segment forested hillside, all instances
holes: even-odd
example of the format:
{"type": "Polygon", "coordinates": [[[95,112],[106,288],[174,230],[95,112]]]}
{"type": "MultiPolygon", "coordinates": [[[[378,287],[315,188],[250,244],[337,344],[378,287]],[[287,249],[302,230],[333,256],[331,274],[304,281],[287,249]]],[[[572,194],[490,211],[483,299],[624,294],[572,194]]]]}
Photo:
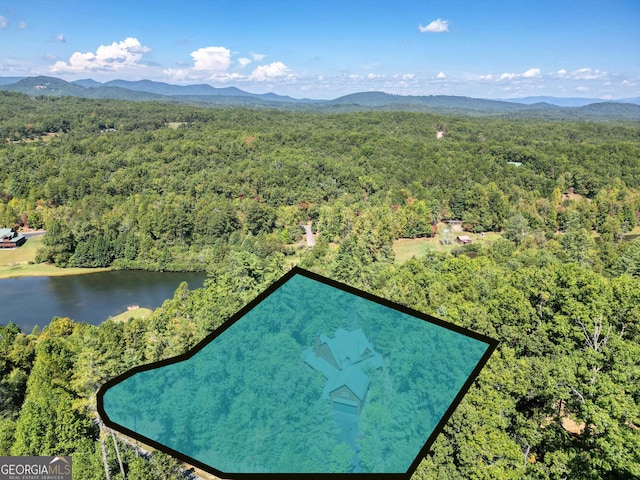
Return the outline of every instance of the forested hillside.
{"type": "MultiPolygon", "coordinates": [[[[13,325],[0,327],[0,454],[73,454],[75,479],[104,479],[102,444],[106,449],[112,479],[122,477],[113,442],[95,423],[95,391],[107,380],[136,365],[176,355],[194,345],[294,264],[501,340],[500,345],[418,470],[414,479],[502,478],[640,478],[640,263],[640,240],[625,236],[640,223],[640,124],[627,122],[574,122],[486,118],[395,112],[325,114],[243,109],[218,109],[162,103],[36,97],[0,91],[0,226],[45,228],[47,232],[38,260],[66,266],[208,271],[205,288],[190,292],[185,284],[150,318],[92,326],[57,318],[41,332],[21,332],[13,325]],[[394,261],[394,240],[435,235],[443,221],[457,219],[469,233],[495,233],[489,241],[429,253],[402,263],[394,261]],[[316,245],[307,250],[301,227],[309,223],[317,234],[316,245]]],[[[179,478],[176,464],[160,454],[144,459],[119,442],[128,479],[179,478]]],[[[383,450],[370,457],[385,458],[383,450]]]]}
{"type": "Polygon", "coordinates": [[[89,79],[68,82],[59,78],[43,76],[21,78],[13,77],[0,78],[0,91],[24,93],[33,97],[78,97],[92,99],[112,99],[144,102],[148,101],[167,102],[175,104],[227,107],[248,107],[256,109],[278,109],[290,111],[303,111],[316,113],[362,111],[402,111],[483,116],[505,116],[531,118],[550,118],[558,120],[615,120],[624,119],[638,121],[640,117],[640,108],[636,99],[631,98],[615,101],[607,101],[599,99],[565,99],[550,97],[532,97],[527,99],[493,100],[447,95],[414,96],[410,95],[392,95],[377,90],[345,95],[331,100],[300,99],[270,93],[258,94],[246,92],[235,87],[215,88],[207,84],[181,86],[147,80],[136,81],[114,80],[102,83],[89,79]]]}

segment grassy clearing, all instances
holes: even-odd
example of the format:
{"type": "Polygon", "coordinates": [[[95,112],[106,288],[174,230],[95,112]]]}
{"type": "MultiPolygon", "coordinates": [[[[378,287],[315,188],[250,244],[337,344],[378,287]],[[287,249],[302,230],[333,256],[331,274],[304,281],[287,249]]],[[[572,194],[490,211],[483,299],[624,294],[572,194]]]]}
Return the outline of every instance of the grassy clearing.
{"type": "Polygon", "coordinates": [[[59,268],[52,265],[44,264],[37,264],[33,265],[25,264],[17,264],[12,265],[4,265],[0,266],[0,279],[9,278],[29,276],[63,276],[85,274],[109,271],[111,268],[59,268]]]}
{"type": "Polygon", "coordinates": [[[110,318],[116,322],[125,322],[131,319],[138,318],[146,318],[150,316],[153,312],[153,310],[146,308],[136,308],[138,309],[129,310],[110,318]]]}
{"type": "Polygon", "coordinates": [[[393,242],[393,249],[395,256],[395,262],[400,264],[414,257],[418,258],[424,256],[428,251],[435,250],[442,250],[442,245],[430,238],[420,238],[418,239],[399,239],[393,242]]]}
{"type": "Polygon", "coordinates": [[[12,143],[16,144],[23,143],[32,143],[41,141],[46,142],[52,141],[51,140],[58,135],[56,132],[49,132],[34,138],[33,139],[27,138],[11,142],[12,143]]]}
{"type": "Polygon", "coordinates": [[[42,245],[43,236],[37,236],[28,239],[22,246],[14,249],[0,249],[0,267],[15,264],[20,264],[27,263],[30,261],[34,261],[37,251],[42,245]]]}
{"type": "MultiPolygon", "coordinates": [[[[399,239],[393,242],[393,248],[395,255],[395,263],[400,264],[414,257],[419,258],[425,255],[429,250],[433,250],[441,252],[448,252],[461,245],[454,243],[451,245],[441,245],[439,239],[439,234],[432,238],[404,239],[399,239]]],[[[467,232],[456,232],[453,236],[464,235],[469,236],[474,244],[482,245],[485,243],[494,241],[502,236],[500,233],[492,232],[486,232],[484,238],[479,234],[467,232]]],[[[636,238],[640,233],[640,226],[636,226],[632,231],[625,233],[625,239],[630,240],[636,238]]],[[[599,234],[593,231],[593,237],[598,238],[599,234]]],[[[558,235],[564,235],[561,231],[558,235]]]]}
{"type": "Polygon", "coordinates": [[[61,276],[83,274],[101,272],[110,270],[108,268],[59,268],[52,265],[44,264],[31,264],[28,262],[34,262],[36,254],[42,243],[43,236],[28,238],[24,245],[15,249],[5,250],[0,250],[0,279],[27,276],[61,276]]]}
{"type": "MultiPolygon", "coordinates": [[[[395,263],[400,264],[414,257],[419,258],[423,256],[429,251],[449,252],[455,248],[461,246],[454,242],[452,245],[441,245],[439,234],[434,237],[430,238],[406,239],[399,239],[393,242],[393,248],[395,255],[395,263]]],[[[465,232],[454,233],[454,237],[460,235],[465,235],[470,237],[473,244],[482,244],[493,241],[500,238],[501,234],[493,232],[487,232],[483,238],[480,234],[465,232]]]]}

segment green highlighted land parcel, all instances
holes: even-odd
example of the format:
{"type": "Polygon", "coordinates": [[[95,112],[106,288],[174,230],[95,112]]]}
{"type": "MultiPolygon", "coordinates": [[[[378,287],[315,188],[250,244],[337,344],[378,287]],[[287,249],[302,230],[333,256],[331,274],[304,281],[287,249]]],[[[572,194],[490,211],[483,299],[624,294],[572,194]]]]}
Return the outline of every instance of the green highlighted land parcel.
{"type": "Polygon", "coordinates": [[[224,478],[286,474],[319,476],[386,474],[385,478],[409,478],[497,344],[493,340],[323,278],[296,267],[185,356],[137,368],[107,383],[98,394],[98,410],[107,425],[224,478]]]}

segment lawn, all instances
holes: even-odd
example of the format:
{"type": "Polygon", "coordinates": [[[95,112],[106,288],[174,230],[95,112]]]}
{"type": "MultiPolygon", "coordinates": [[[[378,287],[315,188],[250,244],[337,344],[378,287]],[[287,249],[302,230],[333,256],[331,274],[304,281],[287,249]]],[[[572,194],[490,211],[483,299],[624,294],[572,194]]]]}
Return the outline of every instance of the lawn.
{"type": "MultiPolygon", "coordinates": [[[[448,252],[461,245],[454,243],[451,245],[441,245],[439,239],[439,234],[432,238],[403,239],[399,239],[393,242],[393,248],[395,255],[395,262],[400,264],[414,257],[419,258],[425,255],[429,250],[433,250],[443,252],[448,252]]],[[[454,238],[458,235],[465,235],[470,237],[473,244],[482,244],[500,238],[501,234],[493,232],[487,232],[484,237],[478,234],[467,232],[454,233],[454,238]]]]}
{"type": "MultiPolygon", "coordinates": [[[[399,239],[393,242],[393,248],[395,255],[395,263],[400,264],[414,257],[419,258],[423,256],[430,250],[445,252],[450,251],[460,246],[454,242],[452,245],[441,245],[439,241],[439,235],[433,238],[399,239]]],[[[482,244],[493,241],[501,237],[501,233],[491,232],[486,232],[484,238],[479,234],[467,232],[454,233],[454,238],[458,235],[465,235],[470,237],[473,244],[482,244]]],[[[624,235],[626,240],[630,241],[640,236],[640,226],[636,226],[634,229],[624,235]]],[[[596,240],[600,235],[594,231],[593,236],[596,240]]]]}
{"type": "Polygon", "coordinates": [[[415,256],[417,258],[424,256],[428,251],[432,250],[445,251],[444,248],[449,246],[440,245],[436,239],[432,238],[420,238],[416,239],[399,239],[393,242],[393,249],[395,256],[395,262],[401,264],[415,256]]]}
{"type": "Polygon", "coordinates": [[[146,318],[150,316],[153,312],[153,310],[146,308],[136,308],[131,310],[128,310],[122,313],[110,318],[116,322],[125,322],[131,319],[136,318],[146,318]]]}
{"type": "Polygon", "coordinates": [[[60,268],[47,264],[34,264],[36,253],[42,243],[43,236],[37,236],[28,239],[24,245],[14,249],[0,250],[0,279],[24,276],[61,276],[82,274],[99,272],[110,270],[107,268],[60,268]]]}
{"type": "Polygon", "coordinates": [[[14,249],[0,249],[0,266],[3,266],[13,264],[27,263],[30,261],[34,261],[37,250],[41,247],[43,238],[45,236],[37,236],[28,239],[23,245],[14,249]]]}

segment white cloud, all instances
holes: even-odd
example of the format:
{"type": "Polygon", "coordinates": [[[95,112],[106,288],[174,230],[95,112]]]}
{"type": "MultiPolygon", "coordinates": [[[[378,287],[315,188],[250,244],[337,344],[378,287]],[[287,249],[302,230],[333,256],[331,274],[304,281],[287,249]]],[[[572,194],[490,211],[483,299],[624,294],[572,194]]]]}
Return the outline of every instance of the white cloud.
{"type": "Polygon", "coordinates": [[[190,71],[187,69],[178,69],[171,68],[163,70],[164,75],[176,81],[182,81],[186,80],[190,78],[190,71]]]}
{"type": "Polygon", "coordinates": [[[18,28],[22,30],[22,29],[26,29],[27,27],[27,23],[25,21],[21,21],[20,23],[19,21],[18,28]]]}
{"type": "Polygon", "coordinates": [[[445,79],[446,77],[445,73],[443,72],[439,72],[436,77],[438,79],[445,79]]]}
{"type": "Polygon", "coordinates": [[[64,34],[60,33],[61,34],[56,35],[56,41],[62,43],[66,43],[66,40],[64,34]]]}
{"type": "Polygon", "coordinates": [[[222,47],[217,47],[214,46],[201,48],[191,53],[191,55],[194,60],[194,65],[193,69],[197,71],[205,71],[220,72],[225,71],[229,68],[231,61],[231,53],[229,49],[222,47]]]}
{"type": "Polygon", "coordinates": [[[299,75],[295,74],[283,63],[279,61],[264,65],[257,66],[250,74],[243,73],[239,70],[253,63],[255,59],[264,58],[264,55],[253,53],[247,56],[240,56],[236,61],[232,61],[232,57],[238,56],[240,52],[231,52],[231,50],[221,46],[210,46],[201,48],[192,52],[193,66],[178,64],[177,68],[165,68],[162,73],[171,80],[183,83],[189,81],[201,81],[206,80],[217,83],[246,82],[264,83],[275,81],[289,81],[298,79],[299,75]]]}
{"type": "Polygon", "coordinates": [[[531,68],[522,74],[522,77],[527,78],[533,78],[540,77],[541,75],[541,70],[538,68],[531,68]]]}
{"type": "Polygon", "coordinates": [[[102,45],[97,49],[95,53],[89,52],[86,53],[76,52],[70,57],[68,63],[60,60],[50,67],[50,71],[55,73],[62,72],[81,72],[104,71],[118,71],[127,68],[143,66],[140,62],[143,55],[151,51],[148,47],[141,45],[137,38],[130,37],[120,42],[114,42],[110,45],[102,45]]]}
{"type": "Polygon", "coordinates": [[[47,53],[47,54],[44,55],[44,59],[50,62],[52,62],[58,60],[58,58],[56,55],[47,53]]]}
{"type": "Polygon", "coordinates": [[[513,70],[505,69],[506,74],[514,78],[501,80],[501,72],[482,75],[470,72],[455,72],[443,71],[445,79],[437,79],[438,69],[428,74],[398,72],[384,73],[383,78],[372,78],[384,72],[375,68],[356,72],[342,71],[332,75],[301,75],[289,65],[289,71],[284,68],[270,68],[262,62],[253,63],[243,70],[236,61],[245,54],[241,53],[236,55],[232,54],[232,62],[229,71],[216,73],[196,72],[191,68],[175,65],[174,68],[188,70],[181,73],[190,75],[183,83],[196,80],[222,86],[233,85],[249,91],[264,93],[270,91],[299,98],[333,98],[359,91],[383,91],[391,94],[406,95],[460,95],[481,98],[514,98],[534,95],[587,96],[603,98],[607,95],[617,98],[633,96],[632,90],[640,83],[640,79],[610,74],[611,78],[599,81],[580,81],[569,79],[560,79],[556,76],[558,69],[546,71],[542,70],[539,77],[533,76],[535,72],[530,72],[528,77],[523,76],[529,69],[513,70]],[[584,94],[575,89],[580,85],[590,88],[584,94]],[[602,87],[603,81],[610,81],[612,86],[602,87]],[[626,77],[628,86],[622,86],[626,77]],[[373,72],[375,76],[369,77],[368,72],[373,72]]]}
{"type": "Polygon", "coordinates": [[[508,72],[503,73],[498,77],[491,74],[479,76],[481,80],[511,81],[522,81],[523,78],[529,81],[542,78],[541,70],[538,68],[531,68],[522,73],[518,73],[508,72]]]}
{"type": "Polygon", "coordinates": [[[236,73],[216,72],[207,79],[212,80],[216,82],[222,83],[226,83],[234,81],[242,81],[246,80],[246,76],[236,73]]]}
{"type": "Polygon", "coordinates": [[[580,92],[584,92],[589,91],[589,88],[584,86],[580,86],[576,87],[576,90],[580,92]]]}
{"type": "Polygon", "coordinates": [[[266,56],[265,54],[253,53],[251,53],[251,57],[252,57],[254,61],[259,61],[263,60],[266,56]]]}
{"type": "Polygon", "coordinates": [[[558,70],[558,71],[551,75],[556,78],[576,80],[594,80],[607,78],[609,76],[607,72],[597,69],[585,68],[581,68],[576,70],[569,72],[565,69],[558,70]]]}
{"type": "Polygon", "coordinates": [[[430,23],[426,26],[421,25],[420,23],[419,28],[420,32],[425,33],[429,32],[432,33],[437,33],[448,32],[449,25],[449,21],[438,18],[430,23]]]}
{"type": "Polygon", "coordinates": [[[402,81],[402,83],[407,84],[407,80],[415,80],[417,74],[413,73],[395,73],[391,78],[402,81]]]}
{"type": "Polygon", "coordinates": [[[370,72],[367,76],[367,79],[372,80],[384,78],[384,75],[377,74],[371,73],[370,72]]]}
{"type": "Polygon", "coordinates": [[[598,69],[594,70],[590,68],[582,68],[571,72],[571,78],[579,80],[593,80],[602,78],[607,76],[607,72],[602,71],[598,69]]]}
{"type": "Polygon", "coordinates": [[[5,29],[7,28],[9,23],[7,18],[3,16],[0,15],[0,29],[5,29]]]}
{"type": "Polygon", "coordinates": [[[260,66],[253,70],[249,78],[250,80],[259,81],[266,81],[278,79],[292,79],[296,77],[284,63],[280,62],[276,62],[269,64],[260,66]]]}

